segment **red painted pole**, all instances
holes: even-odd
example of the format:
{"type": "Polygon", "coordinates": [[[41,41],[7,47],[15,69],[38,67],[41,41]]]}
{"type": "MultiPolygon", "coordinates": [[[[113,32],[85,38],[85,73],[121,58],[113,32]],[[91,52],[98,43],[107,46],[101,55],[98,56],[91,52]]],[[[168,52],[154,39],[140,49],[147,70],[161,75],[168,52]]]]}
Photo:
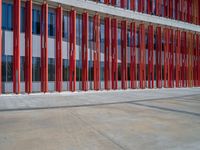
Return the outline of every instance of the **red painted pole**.
{"type": "Polygon", "coordinates": [[[109,4],[109,0],[104,0],[104,4],[109,4]]]}
{"type": "Polygon", "coordinates": [[[62,7],[60,6],[59,5],[57,9],[56,7],[56,66],[55,70],[56,74],[56,83],[55,81],[56,86],[56,90],[57,92],[61,92],[62,90],[62,85],[63,77],[62,79],[63,73],[63,69],[62,52],[62,32],[63,34],[62,29],[62,20],[63,16],[62,7]]]}
{"type": "Polygon", "coordinates": [[[156,0],[156,15],[159,16],[161,15],[161,1],[160,0],[156,0]]]}
{"type": "Polygon", "coordinates": [[[45,92],[44,93],[48,92],[48,5],[49,4],[45,3],[41,6],[41,22],[40,26],[41,32],[40,34],[41,38],[41,92],[45,92]]]}
{"type": "Polygon", "coordinates": [[[169,87],[168,83],[167,80],[168,82],[169,71],[168,73],[169,68],[168,70],[169,66],[169,30],[170,29],[166,28],[164,30],[164,37],[165,41],[164,46],[164,86],[165,88],[169,87]]]}
{"type": "Polygon", "coordinates": [[[175,0],[175,19],[178,20],[179,20],[179,15],[180,5],[180,1],[179,0],[175,0]]]}
{"type": "Polygon", "coordinates": [[[111,4],[112,6],[116,6],[116,0],[111,0],[111,4]]]}
{"type": "Polygon", "coordinates": [[[189,48],[188,46],[189,50],[188,48],[189,60],[188,59],[189,63],[189,87],[192,87],[193,85],[193,81],[192,83],[193,77],[193,68],[192,70],[193,66],[193,52],[194,44],[193,46],[194,42],[192,41],[194,41],[193,37],[193,33],[189,33],[189,48]]]}
{"type": "Polygon", "coordinates": [[[13,93],[18,94],[20,93],[20,15],[21,1],[17,0],[14,0],[13,3],[13,15],[14,13],[13,22],[13,93]]]}
{"type": "MultiPolygon", "coordinates": [[[[1,18],[2,14],[2,11],[0,11],[0,94],[2,94],[2,16],[1,18]]],[[[2,10],[2,0],[0,0],[0,10],[2,10]]]]}
{"type": "Polygon", "coordinates": [[[173,4],[174,6],[173,0],[169,0],[169,16],[172,20],[173,16],[173,6],[174,8],[173,4]]]}
{"type": "Polygon", "coordinates": [[[148,87],[150,88],[154,88],[154,47],[153,43],[154,45],[154,39],[153,41],[154,37],[154,34],[153,36],[154,31],[153,29],[153,25],[149,25],[148,28],[148,87]]]}
{"type": "Polygon", "coordinates": [[[195,46],[193,59],[194,63],[193,61],[194,65],[193,70],[193,75],[194,85],[196,88],[198,84],[197,80],[198,81],[197,79],[198,75],[198,66],[197,57],[198,43],[198,35],[195,34],[194,37],[194,44],[195,46]]]}
{"type": "Polygon", "coordinates": [[[100,86],[100,17],[97,13],[93,18],[93,31],[94,47],[94,51],[93,55],[94,59],[94,90],[99,90],[100,86]]]}
{"type": "Polygon", "coordinates": [[[143,14],[144,10],[144,0],[139,0],[138,3],[138,12],[142,12],[143,14]]]}
{"type": "Polygon", "coordinates": [[[127,0],[120,0],[120,7],[122,8],[126,8],[127,0]]]}
{"type": "Polygon", "coordinates": [[[136,74],[136,39],[135,41],[136,37],[136,23],[134,22],[133,21],[130,25],[130,56],[131,54],[130,59],[130,76],[131,84],[130,84],[132,89],[135,89],[137,87],[136,74]]]}
{"type": "Polygon", "coordinates": [[[85,11],[82,15],[82,89],[83,91],[87,91],[88,89],[88,13],[86,12],[85,11]]]}
{"type": "Polygon", "coordinates": [[[32,91],[32,0],[28,0],[30,1],[26,1],[25,6],[25,13],[26,11],[25,15],[26,19],[25,20],[25,71],[24,69],[25,73],[25,92],[27,93],[31,93],[32,91]]]}
{"type": "Polygon", "coordinates": [[[186,68],[186,64],[187,66],[186,62],[187,58],[186,57],[186,32],[183,31],[181,34],[181,46],[182,60],[181,78],[182,82],[181,86],[184,87],[186,87],[187,83],[186,85],[186,73],[187,75],[186,68]]]}
{"type": "Polygon", "coordinates": [[[118,36],[117,32],[117,28],[118,24],[117,19],[113,18],[111,21],[111,42],[112,40],[111,44],[111,48],[112,64],[112,76],[111,74],[112,80],[112,89],[116,90],[118,87],[118,49],[117,45],[118,41],[117,34],[118,36]]]}
{"type": "Polygon", "coordinates": [[[150,14],[152,13],[152,11],[153,7],[152,9],[153,3],[152,5],[153,1],[152,0],[148,0],[147,3],[147,13],[150,14]]]}
{"type": "Polygon", "coordinates": [[[122,64],[121,73],[122,89],[127,89],[127,21],[122,21],[121,24],[121,58],[122,64]]]}
{"type": "Polygon", "coordinates": [[[70,91],[72,91],[72,92],[76,90],[76,12],[75,10],[71,10],[70,13],[70,28],[69,26],[70,30],[70,54],[69,54],[70,56],[69,61],[70,59],[70,64],[69,64],[70,66],[69,77],[70,81],[69,79],[70,85],[69,83],[70,87],[70,91]]]}
{"type": "Polygon", "coordinates": [[[104,34],[105,38],[104,53],[104,77],[105,89],[108,90],[110,89],[110,19],[109,17],[105,17],[105,21],[104,19],[105,24],[105,28],[104,32],[105,32],[104,34]]]}
{"type": "Polygon", "coordinates": [[[144,24],[140,24],[139,27],[139,34],[140,40],[139,38],[140,48],[140,79],[139,77],[140,81],[140,88],[144,89],[146,85],[146,65],[145,61],[146,57],[145,52],[145,28],[144,24]]]}
{"type": "Polygon", "coordinates": [[[164,0],[164,17],[169,17],[169,8],[168,10],[169,5],[169,1],[168,0],[164,0]]]}
{"type": "Polygon", "coordinates": [[[170,55],[169,53],[170,57],[169,55],[170,59],[169,57],[170,69],[169,73],[170,71],[170,77],[169,82],[170,80],[169,84],[170,88],[173,88],[174,86],[174,33],[173,29],[170,29],[170,55]]]}
{"type": "Polygon", "coordinates": [[[130,0],[130,10],[136,11],[135,10],[135,0],[130,0]]]}
{"type": "Polygon", "coordinates": [[[198,33],[198,38],[199,36],[198,41],[198,85],[200,88],[200,44],[199,46],[200,42],[199,39],[200,41],[200,36],[199,38],[200,35],[198,33]]]}
{"type": "Polygon", "coordinates": [[[191,17],[192,13],[192,5],[191,7],[192,2],[193,1],[189,0],[187,2],[187,20],[190,24],[192,21],[191,19],[192,15],[191,17]]]}
{"type": "Polygon", "coordinates": [[[161,55],[162,57],[162,45],[161,41],[162,43],[161,34],[161,27],[157,27],[156,30],[156,84],[157,88],[162,88],[162,80],[161,82],[162,76],[161,77],[162,73],[162,66],[161,61],[162,63],[161,59],[162,61],[161,57],[162,59],[161,55]]]}
{"type": "Polygon", "coordinates": [[[181,48],[181,41],[180,37],[181,35],[179,30],[176,30],[175,35],[176,33],[176,58],[175,56],[176,60],[176,87],[180,87],[181,86],[180,82],[181,76],[181,72],[180,65],[181,61],[180,56],[181,56],[180,52],[181,48]]]}

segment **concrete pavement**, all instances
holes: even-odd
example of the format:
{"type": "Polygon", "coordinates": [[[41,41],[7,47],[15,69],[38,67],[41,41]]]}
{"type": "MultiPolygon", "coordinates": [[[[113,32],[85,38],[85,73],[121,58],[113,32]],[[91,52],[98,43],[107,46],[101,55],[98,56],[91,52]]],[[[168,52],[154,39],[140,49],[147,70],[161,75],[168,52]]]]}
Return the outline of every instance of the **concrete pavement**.
{"type": "Polygon", "coordinates": [[[75,93],[63,93],[59,94],[55,93],[43,95],[38,94],[34,94],[30,96],[25,95],[17,96],[12,95],[0,97],[0,149],[3,150],[88,150],[130,150],[141,149],[154,150],[167,149],[186,150],[191,149],[196,150],[200,149],[200,88],[193,88],[191,89],[173,89],[151,90],[140,90],[136,91],[132,90],[122,91],[101,92],[75,93]]]}

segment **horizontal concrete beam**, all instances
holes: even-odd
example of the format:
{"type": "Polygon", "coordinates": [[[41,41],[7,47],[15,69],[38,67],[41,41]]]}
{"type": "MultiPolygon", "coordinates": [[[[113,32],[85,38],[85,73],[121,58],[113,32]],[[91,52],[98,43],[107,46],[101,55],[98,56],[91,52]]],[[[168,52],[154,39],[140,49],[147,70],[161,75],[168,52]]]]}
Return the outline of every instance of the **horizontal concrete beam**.
{"type": "Polygon", "coordinates": [[[166,18],[152,15],[146,14],[128,10],[107,5],[86,0],[48,0],[48,2],[52,3],[59,4],[63,5],[64,8],[66,4],[66,7],[69,6],[85,10],[87,10],[100,13],[101,14],[115,16],[121,18],[125,18],[129,20],[135,20],[141,22],[145,22],[163,26],[169,26],[173,28],[178,28],[184,30],[188,30],[194,32],[200,32],[200,26],[184,22],[166,18]]]}

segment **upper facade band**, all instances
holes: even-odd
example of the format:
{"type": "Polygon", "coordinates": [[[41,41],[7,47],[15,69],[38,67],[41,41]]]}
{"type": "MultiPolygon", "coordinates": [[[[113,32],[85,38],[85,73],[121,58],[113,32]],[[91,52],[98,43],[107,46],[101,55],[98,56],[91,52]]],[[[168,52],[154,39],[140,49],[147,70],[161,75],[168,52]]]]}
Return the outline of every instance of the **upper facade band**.
{"type": "MultiPolygon", "coordinates": [[[[97,12],[102,15],[108,15],[113,16],[120,19],[120,18],[124,18],[127,20],[134,20],[140,22],[144,22],[156,25],[167,26],[168,26],[175,29],[186,30],[194,32],[200,32],[200,26],[198,25],[200,21],[199,20],[199,15],[195,16],[191,15],[191,19],[188,20],[187,13],[185,14],[187,19],[186,18],[184,22],[184,17],[178,17],[178,21],[176,13],[178,12],[179,14],[180,10],[175,13],[174,14],[172,10],[172,15],[173,17],[166,17],[169,16],[164,14],[165,17],[158,16],[149,14],[146,14],[141,12],[135,11],[128,9],[123,8],[115,7],[111,5],[106,5],[102,3],[98,3],[94,0],[95,1],[87,0],[49,0],[48,3],[49,3],[53,6],[58,6],[56,5],[61,4],[64,9],[68,9],[70,5],[70,7],[78,8],[81,12],[83,10],[87,10],[92,13],[93,13],[97,12]]],[[[199,11],[198,6],[195,14],[198,14],[199,11]]],[[[200,5],[200,1],[196,4],[200,5]]],[[[42,1],[36,0],[37,2],[41,2],[42,1]]],[[[193,6],[194,9],[194,3],[192,6],[193,6]]],[[[164,2],[167,0],[163,0],[164,2]]],[[[148,0],[146,0],[147,3],[148,0]]],[[[159,10],[162,11],[162,10],[163,9],[159,10]]],[[[180,16],[182,15],[181,13],[180,16]]]]}

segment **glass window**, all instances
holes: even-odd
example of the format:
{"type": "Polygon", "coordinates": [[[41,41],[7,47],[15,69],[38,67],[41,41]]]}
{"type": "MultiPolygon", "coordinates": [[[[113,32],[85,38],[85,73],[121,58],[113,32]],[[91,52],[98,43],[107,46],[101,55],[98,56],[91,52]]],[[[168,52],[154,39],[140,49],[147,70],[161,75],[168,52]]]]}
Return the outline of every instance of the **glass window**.
{"type": "Polygon", "coordinates": [[[82,64],[81,60],[76,60],[76,81],[82,81],[82,64]]]}
{"type": "Polygon", "coordinates": [[[56,20],[55,16],[56,18],[55,13],[49,12],[48,15],[48,35],[51,36],[55,36],[55,30],[56,28],[55,29],[56,25],[56,20]]]}
{"type": "Polygon", "coordinates": [[[38,57],[33,57],[32,60],[32,80],[35,81],[40,81],[40,58],[38,57]]]}
{"type": "Polygon", "coordinates": [[[6,80],[6,71],[7,73],[6,66],[6,55],[3,55],[2,58],[2,81],[5,82],[6,80]]]}
{"type": "Polygon", "coordinates": [[[7,7],[7,16],[6,16],[8,20],[7,25],[7,29],[9,30],[13,30],[13,6],[10,4],[8,4],[7,7]]]}
{"type": "Polygon", "coordinates": [[[7,29],[7,16],[8,18],[7,11],[7,5],[8,4],[4,3],[2,5],[2,29],[7,29]]]}
{"type": "Polygon", "coordinates": [[[32,33],[35,34],[40,34],[40,11],[35,9],[33,9],[32,14],[32,33]]]}
{"type": "Polygon", "coordinates": [[[100,62],[100,77],[101,81],[104,81],[104,62],[100,62]]]}
{"type": "Polygon", "coordinates": [[[118,80],[121,80],[121,63],[118,63],[118,80]]]}
{"type": "MultiPolygon", "coordinates": [[[[89,42],[92,42],[93,40],[93,21],[91,16],[89,19],[89,42]]],[[[88,45],[90,46],[91,44],[88,45]]],[[[91,46],[91,47],[92,47],[93,46],[91,46]]]]}
{"type": "Polygon", "coordinates": [[[51,81],[55,81],[55,59],[53,58],[49,58],[48,61],[48,80],[51,81]]]}
{"type": "Polygon", "coordinates": [[[64,15],[63,18],[63,38],[68,41],[69,41],[69,34],[68,36],[69,30],[69,18],[68,14],[66,15],[64,15]]]}
{"type": "Polygon", "coordinates": [[[63,81],[68,81],[69,79],[69,60],[65,59],[63,59],[63,81]]]}
{"type": "Polygon", "coordinates": [[[25,74],[24,70],[25,66],[24,67],[25,63],[25,58],[26,57],[22,56],[20,58],[20,81],[24,81],[24,72],[25,74]]]}
{"type": "Polygon", "coordinates": [[[20,20],[21,18],[20,27],[21,32],[25,32],[25,8],[23,7],[21,7],[21,15],[20,20]]]}
{"type": "Polygon", "coordinates": [[[100,49],[101,53],[104,53],[104,42],[105,40],[104,37],[105,39],[104,35],[105,37],[104,32],[105,29],[104,28],[104,23],[105,22],[101,21],[100,30],[100,47],[101,45],[100,49]]]}
{"type": "Polygon", "coordinates": [[[12,69],[13,67],[13,56],[7,56],[7,81],[12,81],[13,79],[12,69]]]}
{"type": "Polygon", "coordinates": [[[89,81],[93,81],[94,79],[94,72],[93,61],[90,60],[89,63],[89,81]]]}

